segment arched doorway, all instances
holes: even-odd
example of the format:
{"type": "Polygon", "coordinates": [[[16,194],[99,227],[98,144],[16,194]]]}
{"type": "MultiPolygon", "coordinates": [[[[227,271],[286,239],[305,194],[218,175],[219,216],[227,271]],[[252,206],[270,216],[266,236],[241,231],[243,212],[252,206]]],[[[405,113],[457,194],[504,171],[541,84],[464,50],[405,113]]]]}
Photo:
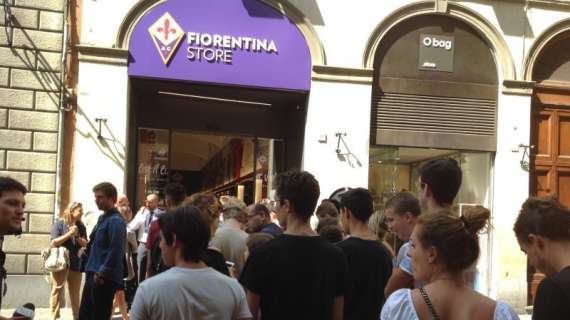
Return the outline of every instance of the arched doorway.
{"type": "Polygon", "coordinates": [[[272,177],[274,173],[301,165],[305,118],[311,78],[311,52],[303,35],[294,23],[281,12],[259,0],[170,0],[156,4],[143,13],[133,27],[127,42],[129,47],[129,146],[127,181],[129,195],[139,203],[148,192],[160,192],[165,184],[172,181],[182,182],[190,192],[208,191],[221,195],[235,195],[250,203],[269,196],[272,177]]]}
{"type": "Polygon", "coordinates": [[[557,36],[543,49],[535,63],[532,78],[536,83],[533,99],[532,114],[531,139],[533,147],[531,154],[531,194],[538,196],[556,196],[565,206],[570,206],[570,53],[570,30],[557,36]]]}
{"type": "MultiPolygon", "coordinates": [[[[536,196],[550,196],[555,197],[566,206],[570,206],[570,30],[559,34],[548,42],[536,58],[532,72],[532,80],[536,82],[532,100],[530,160],[530,194],[536,196]]],[[[533,304],[538,284],[545,277],[529,265],[528,270],[529,292],[529,305],[533,304]]]]}
{"type": "MultiPolygon", "coordinates": [[[[403,190],[413,191],[419,168],[424,161],[440,157],[453,157],[460,163],[464,173],[464,182],[455,202],[455,209],[459,212],[472,205],[481,205],[490,208],[492,196],[492,166],[497,144],[497,113],[498,73],[492,48],[486,38],[469,24],[450,16],[434,14],[412,16],[391,28],[381,40],[374,55],[374,75],[372,93],[371,137],[369,186],[377,197],[379,205],[395,192],[403,190]]],[[[490,288],[490,258],[489,235],[481,238],[482,253],[476,278],[476,289],[488,295],[490,288]]]]}

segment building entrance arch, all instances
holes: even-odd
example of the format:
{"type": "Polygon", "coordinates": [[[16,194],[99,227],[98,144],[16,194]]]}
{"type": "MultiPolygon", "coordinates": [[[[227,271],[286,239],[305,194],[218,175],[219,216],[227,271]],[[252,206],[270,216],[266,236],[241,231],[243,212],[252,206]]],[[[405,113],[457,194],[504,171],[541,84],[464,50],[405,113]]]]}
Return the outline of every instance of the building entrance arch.
{"type": "MultiPolygon", "coordinates": [[[[419,170],[425,161],[438,158],[452,158],[458,162],[463,171],[464,182],[454,202],[454,209],[460,212],[474,204],[492,208],[493,180],[492,168],[497,145],[497,103],[501,78],[512,79],[515,75],[510,55],[501,37],[485,20],[461,6],[450,4],[448,14],[434,13],[433,2],[422,2],[402,8],[380,24],[371,37],[363,62],[364,66],[374,70],[371,100],[371,117],[369,186],[381,200],[379,204],[388,199],[396,190],[409,190],[414,192],[419,170]]],[[[487,295],[491,290],[491,239],[488,235],[481,238],[482,254],[477,266],[476,289],[487,295]]]]}
{"type": "Polygon", "coordinates": [[[167,182],[182,181],[190,192],[212,192],[218,195],[235,195],[250,203],[255,202],[271,194],[271,178],[277,172],[301,165],[308,96],[310,90],[313,61],[324,62],[324,54],[315,39],[310,37],[312,31],[306,21],[300,21],[294,10],[288,7],[275,8],[271,1],[245,0],[170,0],[142,2],[131,11],[118,34],[117,45],[128,48],[129,56],[129,146],[127,178],[128,193],[138,202],[149,192],[160,192],[167,182]],[[288,17],[291,12],[296,16],[297,21],[288,17]]]}
{"type": "Polygon", "coordinates": [[[373,68],[375,56],[379,46],[388,32],[405,20],[416,16],[429,14],[436,15],[443,15],[454,18],[470,26],[481,35],[482,38],[487,42],[495,60],[501,80],[512,80],[516,79],[516,70],[513,59],[507,44],[499,31],[487,20],[479,14],[459,4],[453,3],[448,3],[448,11],[444,14],[434,12],[434,1],[421,1],[416,3],[401,7],[379,24],[369,38],[368,44],[365,50],[363,58],[363,66],[369,69],[373,68]]]}

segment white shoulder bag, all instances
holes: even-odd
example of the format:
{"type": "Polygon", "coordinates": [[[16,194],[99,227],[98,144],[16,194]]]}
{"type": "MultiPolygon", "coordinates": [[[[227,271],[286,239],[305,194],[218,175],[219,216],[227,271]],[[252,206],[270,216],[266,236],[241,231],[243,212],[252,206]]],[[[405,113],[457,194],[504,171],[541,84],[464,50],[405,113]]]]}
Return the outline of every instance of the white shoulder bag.
{"type": "Polygon", "coordinates": [[[44,261],[44,269],[49,272],[57,272],[65,270],[69,267],[69,252],[65,247],[62,246],[58,247],[52,247],[42,250],[42,257],[44,261]]]}

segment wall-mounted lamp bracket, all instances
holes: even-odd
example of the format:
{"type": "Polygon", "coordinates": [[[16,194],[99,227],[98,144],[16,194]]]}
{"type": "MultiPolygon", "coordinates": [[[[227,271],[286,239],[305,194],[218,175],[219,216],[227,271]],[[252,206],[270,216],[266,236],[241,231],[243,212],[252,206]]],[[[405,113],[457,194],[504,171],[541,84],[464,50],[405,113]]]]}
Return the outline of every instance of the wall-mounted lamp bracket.
{"type": "Polygon", "coordinates": [[[99,139],[103,139],[102,132],[102,124],[105,123],[105,124],[107,123],[107,119],[105,118],[95,118],[95,121],[98,122],[98,127],[97,138],[99,139]]]}
{"type": "Polygon", "coordinates": [[[346,136],[347,135],[346,133],[338,132],[334,134],[337,138],[337,144],[336,153],[339,154],[341,153],[340,145],[342,138],[346,136]]]}
{"type": "Polygon", "coordinates": [[[529,145],[519,144],[519,150],[523,148],[523,153],[520,162],[519,162],[522,169],[528,172],[530,168],[530,164],[529,160],[532,150],[536,149],[536,145],[529,145]]]}

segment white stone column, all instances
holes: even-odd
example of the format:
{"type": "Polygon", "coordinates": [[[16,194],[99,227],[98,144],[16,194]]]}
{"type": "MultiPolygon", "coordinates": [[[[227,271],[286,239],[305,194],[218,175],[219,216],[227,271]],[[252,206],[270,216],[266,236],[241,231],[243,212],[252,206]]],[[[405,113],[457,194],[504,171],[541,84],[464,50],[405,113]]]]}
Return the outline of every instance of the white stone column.
{"type": "MultiPolygon", "coordinates": [[[[520,144],[529,145],[530,131],[531,97],[527,95],[518,95],[502,93],[499,97],[498,106],[497,151],[494,166],[494,191],[492,217],[493,230],[492,235],[492,255],[491,296],[507,302],[520,311],[526,306],[527,290],[527,282],[526,278],[527,262],[526,257],[520,250],[513,232],[513,226],[523,201],[529,196],[529,173],[521,166],[520,162],[523,156],[523,150],[518,148],[520,144]]],[[[523,160],[528,161],[528,157],[523,160]]]]}

